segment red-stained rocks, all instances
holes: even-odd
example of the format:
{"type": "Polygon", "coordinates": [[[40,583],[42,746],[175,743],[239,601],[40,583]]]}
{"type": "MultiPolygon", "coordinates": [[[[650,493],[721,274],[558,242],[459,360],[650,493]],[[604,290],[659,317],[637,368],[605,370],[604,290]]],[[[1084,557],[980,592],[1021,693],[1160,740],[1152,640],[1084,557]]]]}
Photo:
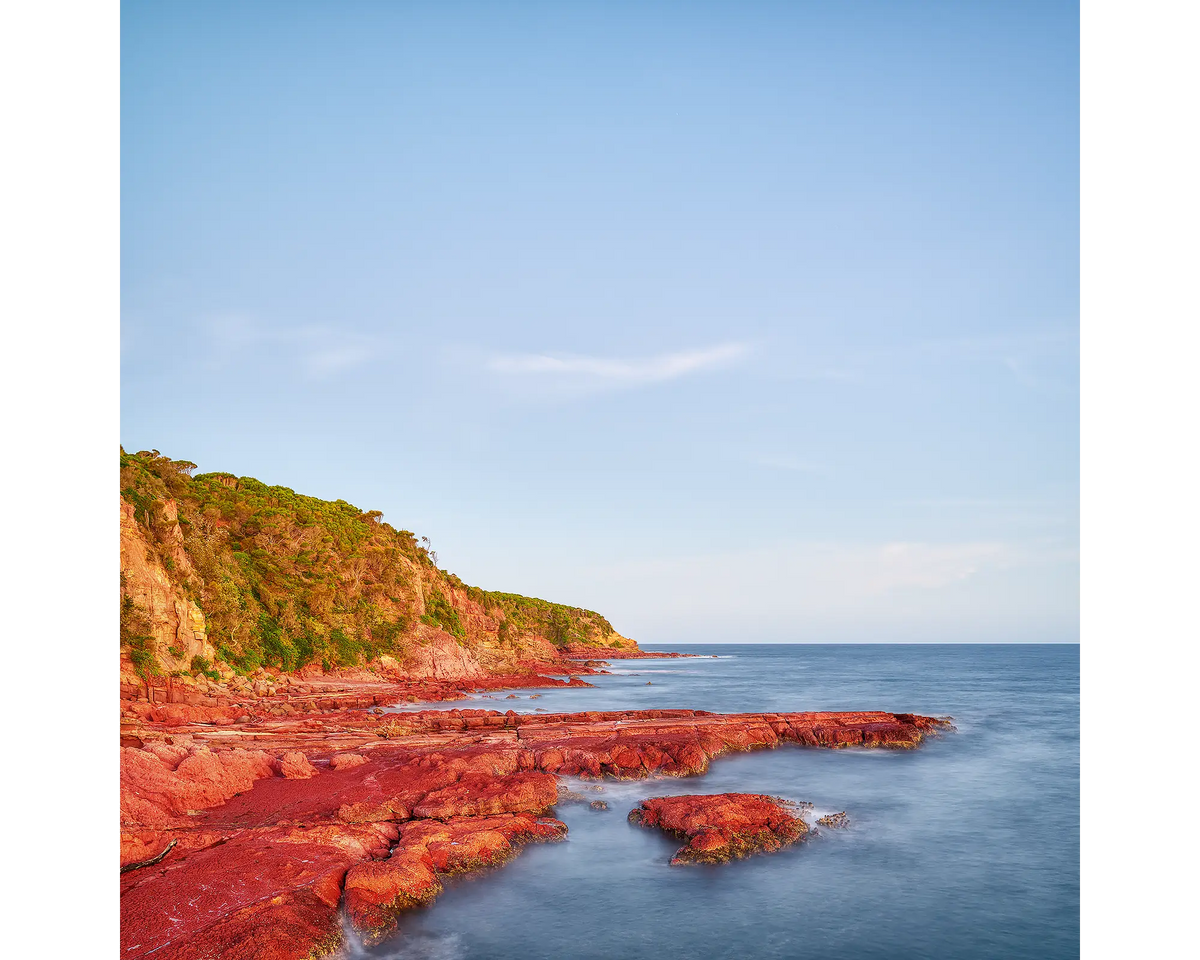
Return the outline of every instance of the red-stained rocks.
{"type": "Polygon", "coordinates": [[[564,655],[570,658],[580,658],[588,660],[688,658],[702,656],[697,654],[686,654],[675,652],[664,652],[644,651],[634,647],[625,648],[601,647],[579,644],[570,644],[564,650],[564,655]]]}
{"type": "Polygon", "coordinates": [[[716,795],[686,795],[646,799],[629,814],[630,821],[648,827],[655,827],[687,841],[670,861],[672,865],[691,863],[719,863],[764,852],[772,852],[803,838],[808,832],[808,825],[779,798],[755,794],[720,794],[716,795]]]}
{"type": "MultiPolygon", "coordinates": [[[[689,709],[530,715],[473,708],[380,715],[333,701],[339,696],[361,704],[382,695],[364,686],[351,694],[337,689],[320,695],[321,713],[302,716],[261,715],[231,722],[177,722],[181,715],[129,710],[121,734],[132,746],[121,749],[121,863],[142,865],[176,842],[160,862],[138,867],[122,876],[122,955],[130,960],[154,954],[156,960],[210,956],[299,958],[331,951],[339,943],[341,906],[368,940],[385,936],[399,911],[436,896],[446,875],[504,863],[522,842],[561,838],[566,826],[545,816],[558,799],[556,774],[633,779],[656,775],[687,776],[704,772],[711,760],[731,751],[780,746],[911,748],[946,724],[933,718],[873,712],[718,715],[689,709]]],[[[719,811],[723,819],[688,834],[688,858],[720,859],[787,840],[787,822],[761,810],[743,824],[744,804],[719,811]]]]}
{"type": "Polygon", "coordinates": [[[299,751],[290,751],[285,753],[281,759],[281,773],[285,778],[295,780],[311,778],[319,772],[308,760],[305,754],[299,751]]]}
{"type": "Polygon", "coordinates": [[[235,722],[239,716],[244,714],[245,710],[239,706],[223,705],[195,705],[184,703],[173,703],[155,704],[136,702],[128,705],[128,711],[133,715],[149,721],[167,726],[180,726],[199,723],[209,724],[235,722]]]}
{"type": "Polygon", "coordinates": [[[152,744],[148,749],[121,748],[121,789],[120,806],[122,823],[154,827],[166,827],[178,824],[190,811],[216,806],[251,787],[256,780],[274,776],[274,759],[262,751],[230,750],[215,752],[203,747],[193,749],[180,759],[171,753],[165,761],[155,751],[166,752],[152,744]]]}
{"type": "Polygon", "coordinates": [[[360,864],[350,869],[345,881],[345,905],[351,923],[367,943],[376,943],[394,929],[398,912],[429,902],[442,891],[441,878],[463,872],[498,866],[512,858],[522,843],[560,840],[567,834],[566,825],[555,819],[510,813],[497,816],[455,816],[446,820],[426,819],[415,820],[402,826],[400,840],[390,858],[384,861],[360,864]]]}
{"type": "Polygon", "coordinates": [[[335,770],[350,769],[368,762],[366,758],[360,754],[350,753],[334,755],[330,760],[330,766],[335,770]]]}
{"type": "Polygon", "coordinates": [[[122,957],[141,957],[153,953],[156,958],[247,957],[305,958],[317,950],[333,948],[340,939],[339,905],[343,880],[351,864],[388,851],[388,837],[372,827],[298,828],[281,826],[243,832],[179,856],[176,850],[161,864],[124,874],[121,885],[122,957]]]}
{"type": "Polygon", "coordinates": [[[429,902],[443,890],[442,885],[436,874],[432,858],[423,847],[400,848],[386,861],[357,864],[348,871],[345,883],[345,907],[352,925],[363,934],[366,942],[377,942],[395,927],[395,915],[403,910],[429,902]]]}
{"type": "Polygon", "coordinates": [[[413,809],[413,816],[426,818],[475,817],[522,811],[544,813],[557,802],[557,784],[553,776],[537,772],[525,772],[499,777],[483,772],[465,774],[453,784],[430,793],[413,809]]]}
{"type": "Polygon", "coordinates": [[[420,846],[428,851],[438,872],[447,875],[501,864],[511,857],[519,843],[562,839],[566,834],[566,825],[557,819],[540,817],[525,812],[487,817],[453,817],[446,820],[418,820],[402,827],[402,843],[407,846],[420,846]]]}

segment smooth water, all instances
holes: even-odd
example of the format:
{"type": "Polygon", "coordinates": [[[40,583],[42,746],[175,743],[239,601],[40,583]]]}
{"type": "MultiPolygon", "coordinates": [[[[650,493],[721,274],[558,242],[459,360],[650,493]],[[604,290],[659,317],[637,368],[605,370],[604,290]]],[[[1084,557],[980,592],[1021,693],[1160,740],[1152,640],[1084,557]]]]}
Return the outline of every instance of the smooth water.
{"type": "Polygon", "coordinates": [[[876,709],[953,716],[959,732],[930,740],[917,751],[803,749],[790,746],[721,758],[704,777],[603,783],[608,812],[564,804],[556,814],[570,826],[565,842],[527,846],[508,866],[451,882],[433,906],[406,915],[394,940],[358,955],[399,960],[553,960],[711,958],[1025,958],[1051,960],[1079,955],[1079,646],[849,645],[698,645],[680,649],[719,658],[613,662],[619,674],[590,678],[596,689],[524,691],[522,699],[472,704],[500,709],[567,711],[677,707],[725,712],[876,709]],[[627,812],[646,796],[723,792],[763,793],[816,803],[814,814],[846,810],[852,824],[773,854],[717,866],[668,866],[678,842],[627,822],[627,812]]]}

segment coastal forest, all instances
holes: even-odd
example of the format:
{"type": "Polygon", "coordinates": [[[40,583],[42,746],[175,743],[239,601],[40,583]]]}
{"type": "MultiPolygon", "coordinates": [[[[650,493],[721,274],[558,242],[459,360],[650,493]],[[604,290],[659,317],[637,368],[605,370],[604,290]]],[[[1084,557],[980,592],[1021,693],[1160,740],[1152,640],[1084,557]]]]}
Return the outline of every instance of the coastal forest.
{"type": "Polygon", "coordinates": [[[197,465],[153,450],[130,453],[120,449],[120,491],[122,510],[121,641],[123,654],[143,676],[170,670],[209,673],[217,664],[245,675],[267,666],[291,672],[317,662],[325,669],[368,665],[388,656],[403,665],[436,639],[452,638],[472,660],[493,669],[496,664],[553,655],[567,646],[633,647],[603,616],[591,610],[468,585],[439,566],[429,540],[385,521],[381,512],[300,494],[289,488],[217,471],[195,475],[197,465]]]}

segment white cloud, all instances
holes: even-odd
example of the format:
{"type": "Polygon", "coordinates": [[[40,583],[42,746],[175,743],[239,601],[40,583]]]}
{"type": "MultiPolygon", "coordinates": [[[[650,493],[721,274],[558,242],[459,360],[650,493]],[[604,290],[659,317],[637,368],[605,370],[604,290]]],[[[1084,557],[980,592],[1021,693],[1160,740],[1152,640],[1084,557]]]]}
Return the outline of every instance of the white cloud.
{"type": "Polygon", "coordinates": [[[559,356],[532,354],[493,357],[488,362],[489,370],[508,375],[578,377],[622,383],[650,383],[670,380],[700,371],[727,366],[746,356],[751,351],[748,343],[732,342],[704,349],[669,353],[641,359],[616,359],[573,355],[559,356]]]}

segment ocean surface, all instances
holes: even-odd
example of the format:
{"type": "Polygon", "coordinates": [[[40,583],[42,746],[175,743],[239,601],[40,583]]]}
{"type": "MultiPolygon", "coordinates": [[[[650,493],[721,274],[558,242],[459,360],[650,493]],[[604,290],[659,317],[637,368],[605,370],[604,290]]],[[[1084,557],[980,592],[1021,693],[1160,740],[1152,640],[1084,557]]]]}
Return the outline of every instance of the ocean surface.
{"type": "Polygon", "coordinates": [[[550,712],[668,707],[730,712],[869,709],[953,716],[957,731],[928,741],[916,751],[807,749],[791,746],[719,758],[704,777],[603,783],[608,812],[572,804],[557,808],[570,833],[564,843],[529,845],[507,866],[451,881],[434,905],[405,915],[395,938],[371,950],[353,947],[353,956],[400,960],[659,960],[721,958],[807,958],[831,960],[934,958],[1055,960],[1079,955],[1079,649],[1077,645],[761,645],[677,646],[704,659],[613,661],[614,675],[587,678],[596,688],[522,691],[518,701],[499,693],[470,706],[550,712]],[[852,820],[848,830],[819,829],[819,836],[779,852],[717,866],[668,866],[678,841],[626,822],[627,812],[648,796],[724,792],[765,793],[816,804],[808,819],[844,809],[852,820]]]}

